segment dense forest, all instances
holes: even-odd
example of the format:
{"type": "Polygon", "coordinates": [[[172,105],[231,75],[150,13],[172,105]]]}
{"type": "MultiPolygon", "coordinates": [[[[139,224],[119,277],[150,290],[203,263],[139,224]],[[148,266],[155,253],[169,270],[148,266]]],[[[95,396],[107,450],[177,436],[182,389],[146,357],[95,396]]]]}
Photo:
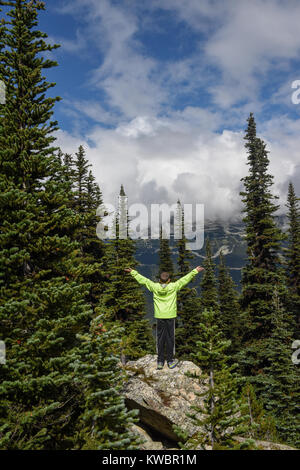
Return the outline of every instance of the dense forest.
{"type": "MultiPolygon", "coordinates": [[[[50,96],[56,84],[47,82],[43,72],[59,64],[45,57],[47,52],[60,46],[47,43],[47,34],[38,30],[38,13],[46,8],[43,2],[31,0],[1,1],[0,46],[0,80],[5,84],[5,101],[0,107],[0,338],[6,345],[6,361],[0,364],[0,449],[15,450],[137,449],[139,444],[129,427],[138,421],[138,411],[126,409],[122,388],[125,377],[122,364],[150,353],[155,354],[155,342],[150,322],[145,318],[146,302],[144,292],[131,276],[126,275],[124,268],[138,268],[134,239],[120,237],[118,212],[116,216],[116,239],[103,241],[97,237],[96,227],[100,220],[97,209],[103,206],[103,196],[82,145],[70,155],[57,147],[53,133],[59,129],[59,123],[52,120],[55,104],[61,98],[50,96]]],[[[217,271],[212,257],[210,239],[205,237],[205,270],[200,281],[187,286],[179,293],[176,341],[178,358],[191,360],[206,372],[209,382],[201,423],[192,410],[189,418],[201,426],[202,431],[191,439],[181,435],[181,446],[186,449],[209,442],[215,450],[239,448],[234,435],[245,436],[244,447],[251,449],[256,438],[300,447],[299,402],[299,365],[292,362],[292,344],[300,335],[300,234],[299,201],[291,181],[285,198],[289,226],[285,234],[277,227],[275,214],[279,207],[272,192],[273,177],[269,172],[269,157],[265,142],[257,136],[255,117],[252,113],[248,117],[244,139],[248,157],[248,173],[243,179],[244,190],[238,195],[243,201],[247,256],[242,272],[241,293],[237,289],[226,264],[226,257],[221,253],[217,271]]],[[[185,244],[183,201],[178,201],[177,221],[182,226],[182,238],[176,241],[178,253],[177,266],[171,259],[169,241],[161,236],[158,270],[169,271],[176,280],[197,265],[185,244]]],[[[125,180],[119,195],[125,195],[125,180]]]]}

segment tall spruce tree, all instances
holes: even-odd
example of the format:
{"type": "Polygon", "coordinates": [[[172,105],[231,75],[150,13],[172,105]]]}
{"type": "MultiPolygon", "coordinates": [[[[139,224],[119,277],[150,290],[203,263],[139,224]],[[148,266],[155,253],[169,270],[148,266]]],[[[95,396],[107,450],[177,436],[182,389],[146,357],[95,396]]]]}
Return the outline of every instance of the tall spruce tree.
{"type": "Polygon", "coordinates": [[[231,342],[224,338],[217,324],[216,314],[212,308],[204,308],[201,325],[202,333],[202,339],[197,342],[197,349],[193,355],[194,361],[200,367],[204,374],[197,378],[205,392],[198,395],[201,400],[196,404],[191,406],[191,412],[187,415],[198,429],[191,438],[186,441],[183,446],[184,449],[203,449],[222,450],[246,448],[250,448],[254,443],[250,440],[241,445],[235,440],[235,436],[241,436],[247,432],[246,422],[249,416],[242,412],[244,408],[241,402],[238,392],[238,384],[233,372],[234,366],[228,367],[226,351],[231,342]]]}
{"type": "Polygon", "coordinates": [[[102,266],[102,259],[104,255],[105,245],[102,240],[98,238],[96,232],[97,224],[101,221],[101,217],[97,215],[99,208],[103,209],[103,203],[102,194],[93,174],[89,169],[91,165],[86,158],[83,146],[80,146],[74,158],[71,154],[63,154],[60,149],[57,156],[57,168],[53,168],[52,181],[59,181],[66,186],[66,191],[70,191],[68,202],[68,207],[72,209],[76,218],[76,228],[72,236],[74,240],[78,242],[80,247],[79,255],[79,262],[85,266],[78,279],[83,283],[90,283],[91,287],[87,299],[94,311],[97,305],[102,292],[104,277],[102,266]]]}
{"type": "Polygon", "coordinates": [[[102,313],[91,321],[90,331],[86,334],[78,336],[82,343],[74,355],[74,360],[71,365],[74,370],[75,377],[74,382],[78,387],[83,389],[84,401],[82,405],[82,412],[74,430],[76,434],[75,449],[90,450],[129,450],[136,449],[139,442],[131,431],[131,427],[137,420],[138,410],[127,411],[122,394],[122,389],[125,377],[122,369],[119,365],[120,339],[122,332],[117,324],[107,330],[104,324],[105,318],[102,313]]]}
{"type": "Polygon", "coordinates": [[[46,98],[45,94],[55,84],[47,83],[41,72],[56,65],[54,61],[42,59],[41,54],[57,47],[48,45],[44,39],[48,36],[36,30],[38,11],[44,9],[43,3],[13,0],[0,4],[12,6],[7,16],[3,50],[0,56],[1,74],[6,86],[6,103],[0,106],[1,119],[0,138],[0,212],[2,223],[0,238],[0,312],[1,334],[7,348],[7,362],[1,369],[0,404],[0,447],[4,449],[62,449],[71,447],[74,423],[80,399],[69,368],[70,352],[78,342],[75,335],[83,329],[91,313],[89,306],[83,301],[88,287],[71,279],[76,262],[78,245],[72,242],[69,235],[74,231],[76,220],[72,211],[68,210],[65,186],[51,180],[52,169],[58,164],[53,156],[54,150],[52,132],[57,129],[57,123],[51,120],[53,105],[59,98],[46,98]]]}
{"type": "Polygon", "coordinates": [[[87,186],[86,215],[86,225],[84,245],[84,252],[89,264],[92,268],[88,281],[91,283],[90,301],[94,309],[98,303],[103,291],[103,285],[105,277],[102,260],[105,253],[105,246],[102,240],[99,239],[96,235],[96,226],[102,218],[98,216],[98,210],[103,208],[103,200],[102,193],[91,170],[88,175],[87,186]]]}
{"type": "Polygon", "coordinates": [[[163,230],[162,226],[160,226],[160,237],[159,242],[160,240],[159,249],[159,267],[158,278],[160,274],[162,271],[169,272],[172,277],[174,274],[174,268],[172,259],[171,254],[170,243],[168,238],[165,238],[166,236],[163,230]]]}
{"type": "Polygon", "coordinates": [[[218,269],[218,286],[220,310],[220,319],[219,323],[222,327],[222,331],[225,338],[231,341],[231,345],[228,349],[228,354],[233,357],[240,348],[240,336],[241,332],[240,317],[240,309],[238,299],[239,298],[236,286],[230,275],[229,269],[227,268],[222,251],[220,253],[220,259],[218,269]]]}
{"type": "MultiPolygon", "coordinates": [[[[177,298],[177,315],[178,313],[176,332],[176,354],[179,359],[189,359],[191,352],[194,352],[196,347],[196,342],[199,338],[199,327],[201,310],[199,297],[195,287],[186,286],[179,291],[177,298]]],[[[176,246],[178,250],[178,257],[177,261],[178,269],[176,275],[177,279],[188,273],[191,269],[190,260],[194,259],[194,256],[186,247],[187,240],[185,236],[184,217],[184,210],[179,200],[177,206],[176,220],[178,233],[181,237],[177,241],[176,246]]]]}
{"type": "Polygon", "coordinates": [[[72,206],[75,212],[81,219],[74,237],[80,244],[82,262],[85,263],[86,273],[80,282],[89,282],[91,287],[88,299],[94,311],[101,296],[104,279],[104,273],[102,267],[102,258],[104,257],[105,247],[103,241],[98,238],[96,234],[96,228],[101,219],[97,214],[98,208],[103,207],[102,193],[90,169],[91,165],[86,158],[84,147],[80,146],[74,160],[71,162],[69,155],[66,155],[64,165],[70,170],[68,172],[72,182],[73,196],[72,206]]]}
{"type": "Polygon", "coordinates": [[[257,398],[253,385],[247,383],[242,387],[241,396],[242,405],[244,405],[242,413],[247,416],[247,428],[246,437],[273,442],[278,442],[278,437],[276,429],[276,422],[273,416],[267,413],[263,405],[262,401],[257,398]]]}
{"type": "Polygon", "coordinates": [[[294,446],[300,447],[300,425],[299,421],[300,403],[300,391],[299,386],[300,380],[299,367],[292,362],[291,356],[292,352],[293,332],[289,318],[280,300],[280,297],[275,287],[273,294],[273,312],[272,319],[273,325],[271,338],[269,338],[268,351],[268,356],[270,359],[270,364],[266,369],[266,387],[263,388],[262,398],[269,413],[275,418],[277,431],[279,437],[282,442],[290,444],[294,446]]]}
{"type": "Polygon", "coordinates": [[[89,169],[91,165],[86,158],[85,150],[81,144],[75,154],[74,165],[74,178],[73,182],[74,186],[74,196],[75,204],[76,208],[79,213],[84,213],[86,209],[87,204],[88,182],[89,169]]]}
{"type": "Polygon", "coordinates": [[[177,202],[176,221],[176,228],[179,237],[176,245],[178,252],[178,257],[177,261],[178,269],[177,277],[185,276],[190,270],[190,261],[194,259],[194,256],[192,252],[186,248],[187,240],[185,236],[185,226],[184,209],[179,199],[177,202]]]}
{"type": "MultiPolygon", "coordinates": [[[[0,3],[11,7],[6,21],[0,58],[1,78],[6,84],[6,103],[0,106],[0,214],[2,224],[0,234],[0,322],[1,339],[5,341],[7,353],[7,363],[1,366],[0,405],[0,449],[72,449],[77,440],[74,431],[83,411],[84,389],[76,380],[71,365],[81,344],[77,335],[86,332],[93,312],[86,300],[90,288],[89,284],[80,282],[85,270],[80,253],[80,247],[74,236],[80,218],[68,204],[72,196],[70,183],[54,175],[62,174],[61,153],[55,154],[53,131],[57,129],[57,123],[51,120],[54,104],[59,98],[46,98],[46,93],[54,84],[48,83],[42,75],[42,70],[56,66],[55,62],[42,57],[43,53],[54,49],[59,46],[50,46],[45,41],[47,35],[36,30],[38,11],[44,9],[44,2],[13,0],[0,3]]],[[[109,402],[104,413],[110,414],[109,402]]],[[[120,441],[124,431],[120,428],[120,441]]]]}
{"type": "MultiPolygon", "coordinates": [[[[68,153],[63,154],[60,149],[59,152],[58,156],[59,156],[62,168],[62,175],[58,176],[63,179],[65,181],[70,182],[72,188],[73,190],[73,187],[75,172],[74,166],[75,164],[72,154],[66,154],[68,153]]],[[[73,198],[71,202],[70,200],[70,207],[74,207],[74,203],[73,198]]]]}
{"type": "Polygon", "coordinates": [[[257,381],[257,386],[263,388],[265,369],[270,364],[267,355],[267,345],[273,329],[272,316],[273,311],[272,294],[276,286],[281,297],[285,295],[283,275],[279,255],[281,242],[285,237],[277,226],[274,215],[279,207],[273,201],[278,196],[273,196],[269,188],[273,183],[273,177],[268,172],[269,161],[265,143],[256,136],[256,125],[252,112],[248,120],[248,126],[245,137],[248,155],[249,175],[243,178],[245,190],[240,193],[245,206],[243,210],[246,214],[243,220],[246,226],[247,264],[242,270],[242,290],[241,301],[243,320],[242,350],[239,357],[239,361],[242,371],[247,375],[253,376],[253,382],[257,381]]]}
{"type": "Polygon", "coordinates": [[[104,291],[99,304],[99,311],[105,312],[107,322],[112,325],[117,323],[124,327],[124,333],[122,337],[122,353],[121,358],[124,363],[128,359],[136,359],[148,353],[154,353],[154,340],[149,320],[145,318],[145,297],[139,286],[133,278],[124,272],[124,269],[130,267],[137,267],[137,263],[134,256],[136,251],[134,240],[130,238],[130,224],[127,211],[127,197],[122,185],[119,197],[119,205],[115,221],[116,230],[115,239],[108,240],[106,243],[106,251],[103,260],[103,268],[105,271],[106,280],[104,286],[104,291]]]}
{"type": "Polygon", "coordinates": [[[293,314],[295,325],[294,337],[299,339],[300,329],[300,221],[299,198],[296,196],[293,184],[290,181],[288,189],[288,197],[287,201],[289,225],[288,232],[288,245],[285,249],[286,265],[286,275],[288,290],[288,297],[286,303],[286,309],[293,314]]]}
{"type": "Polygon", "coordinates": [[[207,308],[211,308],[215,311],[216,315],[216,320],[220,326],[221,321],[219,313],[220,309],[219,304],[217,282],[215,274],[215,265],[213,261],[210,241],[208,237],[205,246],[206,256],[203,263],[205,270],[203,274],[202,280],[200,284],[201,288],[201,302],[203,309],[207,308]]]}

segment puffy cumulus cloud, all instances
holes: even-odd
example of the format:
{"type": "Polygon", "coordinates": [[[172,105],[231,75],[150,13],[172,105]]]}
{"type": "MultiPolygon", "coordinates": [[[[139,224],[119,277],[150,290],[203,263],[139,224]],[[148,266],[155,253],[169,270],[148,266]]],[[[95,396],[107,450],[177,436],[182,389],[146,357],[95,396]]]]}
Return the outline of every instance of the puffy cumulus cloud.
{"type": "Polygon", "coordinates": [[[140,116],[127,123],[119,126],[116,130],[116,132],[123,136],[137,138],[143,135],[146,136],[153,136],[156,134],[156,130],[160,127],[161,121],[152,118],[152,119],[146,116],[140,116]]]}
{"type": "MultiPolygon", "coordinates": [[[[117,198],[121,184],[124,184],[130,203],[141,203],[146,205],[166,203],[172,205],[180,199],[182,203],[190,204],[203,203],[205,208],[205,218],[229,220],[241,218],[241,210],[243,206],[239,192],[244,188],[240,179],[248,174],[247,158],[244,146],[243,133],[226,130],[216,133],[215,124],[210,112],[195,109],[175,114],[171,117],[156,119],[152,117],[142,116],[114,129],[107,129],[97,126],[84,137],[79,135],[74,136],[62,131],[57,132],[58,143],[64,152],[73,153],[81,143],[85,146],[87,157],[93,165],[93,171],[102,190],[105,202],[117,205],[117,198]],[[206,115],[206,126],[198,127],[197,122],[201,123],[206,115]]],[[[274,177],[272,193],[279,196],[280,209],[277,214],[285,213],[288,182],[292,181],[299,193],[300,170],[299,161],[300,133],[300,120],[296,122],[283,118],[274,119],[263,125],[259,134],[267,143],[270,162],[269,171],[274,177]]]]}
{"type": "MultiPolygon", "coordinates": [[[[156,119],[152,117],[142,116],[114,129],[107,129],[97,126],[83,138],[79,136],[73,137],[66,132],[58,131],[58,143],[64,151],[72,153],[81,144],[85,145],[87,156],[92,164],[96,178],[100,185],[106,202],[116,204],[120,187],[123,183],[130,203],[157,204],[165,203],[174,204],[178,199],[187,204],[203,203],[205,207],[205,217],[211,219],[217,218],[227,220],[241,217],[242,202],[238,192],[244,188],[240,179],[248,174],[247,158],[244,146],[243,133],[225,130],[216,133],[215,124],[210,113],[204,110],[196,109],[174,114],[172,117],[156,119]],[[200,124],[206,115],[206,126],[197,127],[198,117],[200,124]],[[194,116],[195,122],[190,117],[194,116]]],[[[267,143],[270,162],[269,171],[275,177],[272,192],[280,197],[279,202],[281,206],[278,214],[287,212],[285,207],[288,181],[292,181],[299,191],[299,163],[298,150],[300,146],[300,120],[296,122],[283,118],[278,120],[274,119],[263,125],[259,134],[267,143]]]]}
{"type": "Polygon", "coordinates": [[[84,138],[80,135],[73,135],[66,131],[62,130],[58,130],[55,134],[56,140],[55,145],[59,146],[64,153],[72,154],[77,150],[80,145],[82,145],[87,149],[89,149],[89,147],[85,138],[84,138]]]}
{"type": "Polygon", "coordinates": [[[225,130],[220,134],[213,134],[207,138],[198,137],[196,145],[197,147],[196,158],[194,158],[189,171],[185,171],[179,172],[172,185],[173,189],[177,191],[179,198],[186,201],[204,203],[205,209],[205,217],[211,219],[221,219],[225,220],[239,218],[242,206],[240,197],[238,195],[242,187],[240,180],[245,174],[246,170],[246,155],[243,146],[242,137],[240,133],[225,130]]]}

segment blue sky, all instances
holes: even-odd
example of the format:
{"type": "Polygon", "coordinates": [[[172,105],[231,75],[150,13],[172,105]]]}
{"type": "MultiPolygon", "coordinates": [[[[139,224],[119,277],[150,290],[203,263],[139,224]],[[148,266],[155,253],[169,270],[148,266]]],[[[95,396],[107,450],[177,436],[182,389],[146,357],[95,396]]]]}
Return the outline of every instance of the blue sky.
{"type": "Polygon", "coordinates": [[[56,136],[63,151],[74,153],[79,145],[83,143],[106,202],[113,202],[122,182],[131,202],[175,203],[179,197],[183,203],[204,202],[206,218],[239,218],[242,205],[238,192],[243,188],[240,180],[247,172],[243,134],[250,111],[255,114],[259,135],[267,142],[270,153],[270,171],[274,176],[274,193],[280,197],[281,212],[285,212],[287,182],[292,180],[299,195],[300,183],[300,106],[292,103],[292,82],[300,78],[300,2],[296,0],[167,0],[54,0],[46,2],[47,10],[40,15],[40,29],[48,33],[50,41],[60,43],[62,48],[49,54],[59,62],[59,66],[46,73],[48,79],[57,83],[56,94],[64,99],[56,105],[55,114],[61,129],[56,136]]]}

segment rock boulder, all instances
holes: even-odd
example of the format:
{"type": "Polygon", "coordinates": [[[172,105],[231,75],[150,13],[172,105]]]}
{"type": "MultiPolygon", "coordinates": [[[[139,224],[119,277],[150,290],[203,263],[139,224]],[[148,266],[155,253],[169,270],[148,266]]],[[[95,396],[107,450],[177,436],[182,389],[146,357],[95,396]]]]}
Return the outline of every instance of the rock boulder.
{"type": "Polygon", "coordinates": [[[198,379],[187,377],[185,373],[189,372],[197,377],[201,374],[201,370],[196,365],[189,361],[180,362],[176,368],[169,370],[166,364],[162,370],[156,370],[156,356],[151,355],[147,355],[136,361],[131,361],[126,364],[125,369],[128,375],[128,379],[124,391],[127,407],[130,409],[138,409],[140,413],[140,419],[142,423],[161,436],[175,442],[179,440],[177,434],[173,431],[173,426],[176,425],[191,435],[196,431],[196,427],[191,424],[186,415],[190,411],[190,407],[195,401],[199,402],[199,397],[195,394],[203,392],[203,388],[198,384],[198,379]]]}
{"type": "MultiPolygon", "coordinates": [[[[199,375],[201,378],[201,369],[189,361],[180,362],[176,368],[169,370],[166,364],[163,370],[156,370],[156,355],[147,355],[135,361],[128,362],[123,366],[127,374],[127,379],[123,391],[128,409],[139,409],[140,424],[133,426],[132,431],[144,441],[139,449],[146,450],[178,449],[178,443],[179,439],[173,428],[174,425],[179,427],[191,436],[200,429],[193,425],[187,414],[191,412],[191,405],[204,403],[197,394],[202,394],[207,386],[207,381],[203,380],[199,383],[199,375]],[[194,377],[187,377],[187,371],[194,377]]],[[[263,450],[297,450],[288,446],[269,442],[255,440],[256,448],[263,450]]],[[[237,437],[238,441],[242,442],[246,439],[237,437]]]]}

